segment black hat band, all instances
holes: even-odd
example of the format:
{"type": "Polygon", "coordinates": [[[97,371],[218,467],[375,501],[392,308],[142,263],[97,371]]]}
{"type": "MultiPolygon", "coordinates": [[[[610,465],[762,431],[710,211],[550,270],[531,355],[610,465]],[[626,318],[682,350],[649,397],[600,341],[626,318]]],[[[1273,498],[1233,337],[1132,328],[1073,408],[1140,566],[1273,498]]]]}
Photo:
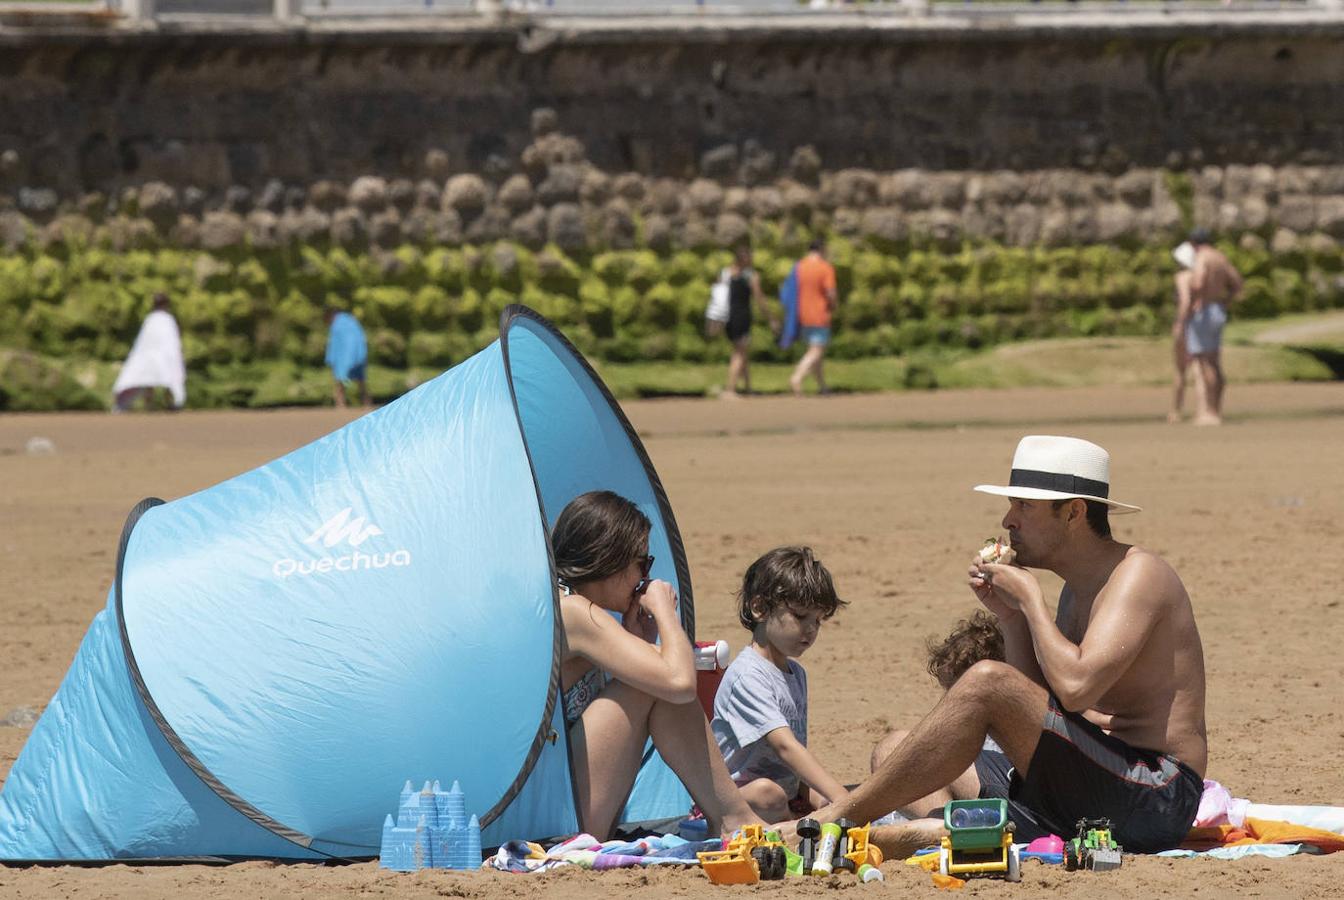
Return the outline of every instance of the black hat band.
{"type": "Polygon", "coordinates": [[[1074,475],[1016,468],[1011,470],[1010,487],[1042,489],[1081,496],[1090,496],[1107,499],[1109,487],[1107,483],[1074,475]]]}

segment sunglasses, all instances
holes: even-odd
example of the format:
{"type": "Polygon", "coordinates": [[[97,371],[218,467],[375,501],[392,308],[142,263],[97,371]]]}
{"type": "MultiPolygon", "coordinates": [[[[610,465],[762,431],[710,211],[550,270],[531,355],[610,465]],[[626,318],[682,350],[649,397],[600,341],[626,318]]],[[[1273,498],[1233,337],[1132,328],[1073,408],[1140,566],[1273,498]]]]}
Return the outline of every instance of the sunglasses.
{"type": "Polygon", "coordinates": [[[641,578],[634,591],[638,595],[643,593],[647,590],[649,583],[651,570],[655,559],[654,555],[650,554],[634,560],[639,564],[641,578]]]}

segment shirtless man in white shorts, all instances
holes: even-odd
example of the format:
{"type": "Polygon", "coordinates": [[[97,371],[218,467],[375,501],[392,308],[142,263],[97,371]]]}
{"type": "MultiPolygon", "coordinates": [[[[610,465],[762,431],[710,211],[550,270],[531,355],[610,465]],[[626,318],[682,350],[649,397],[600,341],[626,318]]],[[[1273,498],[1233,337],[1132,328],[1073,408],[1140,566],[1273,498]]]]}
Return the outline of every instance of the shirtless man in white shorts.
{"type": "Polygon", "coordinates": [[[1222,404],[1225,380],[1221,364],[1221,339],[1223,327],[1227,320],[1226,306],[1239,296],[1242,286],[1242,279],[1225,255],[1212,245],[1209,233],[1202,228],[1193,230],[1188,239],[1195,249],[1195,258],[1188,284],[1189,290],[1181,295],[1174,331],[1184,335],[1187,352],[1197,367],[1203,390],[1198,396],[1198,410],[1193,422],[1198,425],[1218,425],[1222,419],[1222,404]]]}

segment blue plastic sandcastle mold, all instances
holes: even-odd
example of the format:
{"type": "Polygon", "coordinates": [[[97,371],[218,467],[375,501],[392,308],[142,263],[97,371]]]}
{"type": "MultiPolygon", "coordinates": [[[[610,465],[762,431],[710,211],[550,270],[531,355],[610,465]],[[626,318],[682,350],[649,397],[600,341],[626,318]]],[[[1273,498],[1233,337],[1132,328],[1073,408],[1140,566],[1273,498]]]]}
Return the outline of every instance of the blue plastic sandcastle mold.
{"type": "Polygon", "coordinates": [[[401,791],[395,821],[390,814],[384,820],[380,858],[380,867],[401,871],[414,871],[421,868],[476,869],[481,861],[480,825],[476,815],[467,816],[465,798],[458,782],[454,781],[449,791],[443,792],[438,781],[426,781],[420,791],[416,792],[408,779],[401,791]]]}

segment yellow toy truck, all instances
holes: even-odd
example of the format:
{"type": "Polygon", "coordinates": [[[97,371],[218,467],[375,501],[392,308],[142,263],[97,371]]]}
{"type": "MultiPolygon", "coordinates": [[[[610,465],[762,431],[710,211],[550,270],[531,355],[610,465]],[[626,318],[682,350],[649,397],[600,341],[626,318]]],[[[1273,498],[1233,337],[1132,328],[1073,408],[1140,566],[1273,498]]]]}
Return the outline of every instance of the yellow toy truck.
{"type": "Polygon", "coordinates": [[[1000,876],[1011,883],[1021,881],[1020,856],[1013,844],[1015,825],[1007,819],[1007,800],[983,798],[951,801],[944,809],[944,825],[950,834],[942,838],[939,854],[939,870],[941,874],[961,877],[974,876],[1000,876]]]}
{"type": "Polygon", "coordinates": [[[788,862],[785,846],[774,832],[766,833],[763,825],[755,824],[746,827],[733,838],[723,850],[697,853],[701,867],[714,884],[753,884],[763,880],[779,880],[785,878],[788,862]]]}

